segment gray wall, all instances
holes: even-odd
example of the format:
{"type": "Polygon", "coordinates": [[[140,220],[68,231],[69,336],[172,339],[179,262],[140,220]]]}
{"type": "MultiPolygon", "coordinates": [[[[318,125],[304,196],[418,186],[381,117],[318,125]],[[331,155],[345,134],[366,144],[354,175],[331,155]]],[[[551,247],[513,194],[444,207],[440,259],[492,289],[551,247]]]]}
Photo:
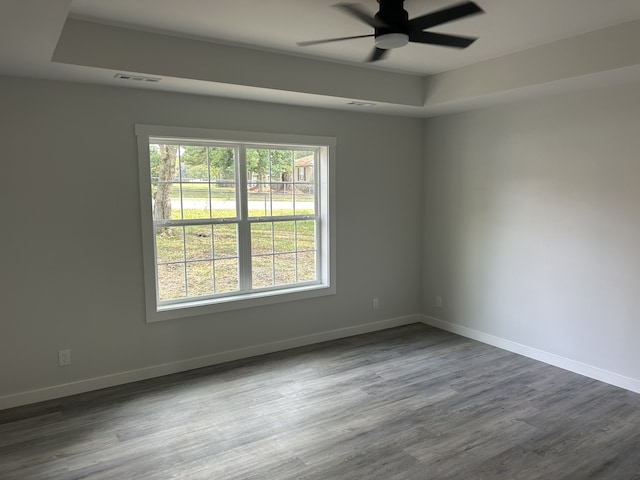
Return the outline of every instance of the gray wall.
{"type": "Polygon", "coordinates": [[[3,225],[0,246],[2,264],[0,310],[0,397],[12,394],[312,334],[415,314],[420,310],[420,264],[422,148],[422,120],[387,117],[129,89],[0,77],[3,104],[0,113],[3,225]],[[133,127],[136,123],[317,135],[337,137],[337,295],[309,300],[145,325],[136,144],[133,127]],[[70,347],[74,365],[63,368],[57,367],[57,350],[70,347]],[[373,296],[380,298],[380,310],[371,310],[373,296]]]}
{"type": "Polygon", "coordinates": [[[0,240],[0,399],[17,394],[233,350],[423,313],[450,326],[486,334],[640,381],[639,312],[640,179],[640,84],[560,95],[431,119],[427,121],[127,89],[0,77],[2,169],[0,196],[4,220],[0,240]],[[337,228],[338,294],[334,296],[146,325],[144,316],[135,123],[335,136],[338,140],[337,177],[337,228]],[[57,367],[57,350],[72,348],[73,366],[57,367]],[[380,297],[381,310],[371,310],[372,296],[380,297]],[[432,304],[437,294],[445,300],[441,310],[432,304]]]}
{"type": "Polygon", "coordinates": [[[640,293],[640,83],[550,97],[428,120],[425,127],[425,173],[423,241],[423,313],[445,322],[449,328],[461,327],[539,350],[640,382],[640,293]],[[434,307],[434,296],[441,295],[444,301],[442,309],[434,307]]]}

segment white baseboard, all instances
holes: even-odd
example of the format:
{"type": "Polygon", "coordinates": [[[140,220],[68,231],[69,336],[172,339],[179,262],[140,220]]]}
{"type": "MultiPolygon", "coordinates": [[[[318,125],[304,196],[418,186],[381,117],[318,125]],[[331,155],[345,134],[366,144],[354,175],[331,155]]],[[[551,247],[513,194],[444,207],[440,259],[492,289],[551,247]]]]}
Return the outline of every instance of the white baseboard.
{"type": "Polygon", "coordinates": [[[0,396],[0,410],[39,402],[104,388],[133,382],[194,369],[260,355],[352,336],[419,322],[423,321],[420,315],[416,314],[349,327],[242,348],[143,368],[121,372],[109,375],[86,379],[73,382],[4,396],[0,396]]]}
{"type": "Polygon", "coordinates": [[[628,377],[593,366],[551,353],[489,334],[467,327],[458,325],[425,315],[421,315],[421,322],[425,324],[512,352],[594,379],[640,394],[640,380],[628,377]]]}

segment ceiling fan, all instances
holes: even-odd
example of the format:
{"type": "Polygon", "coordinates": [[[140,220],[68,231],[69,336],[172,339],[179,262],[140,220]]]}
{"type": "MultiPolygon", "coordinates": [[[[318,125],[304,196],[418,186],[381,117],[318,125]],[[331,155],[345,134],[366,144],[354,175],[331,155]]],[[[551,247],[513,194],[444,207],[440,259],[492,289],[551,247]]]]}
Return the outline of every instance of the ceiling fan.
{"type": "Polygon", "coordinates": [[[465,48],[472,44],[477,38],[443,34],[434,32],[427,32],[426,29],[478,13],[484,12],[475,2],[464,2],[411,19],[403,6],[404,0],[378,0],[380,7],[379,11],[372,17],[361,5],[353,3],[339,3],[334,5],[350,15],[374,28],[374,34],[352,36],[310,41],[298,42],[297,46],[306,46],[367,37],[375,37],[375,47],[366,62],[374,62],[384,58],[390,49],[399,48],[411,42],[458,48],[465,48]]]}

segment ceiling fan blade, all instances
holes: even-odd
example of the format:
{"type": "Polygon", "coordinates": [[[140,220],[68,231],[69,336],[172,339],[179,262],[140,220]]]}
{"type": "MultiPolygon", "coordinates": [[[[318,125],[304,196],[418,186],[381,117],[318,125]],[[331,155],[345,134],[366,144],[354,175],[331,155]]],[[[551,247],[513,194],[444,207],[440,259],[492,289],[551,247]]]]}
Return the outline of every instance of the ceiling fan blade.
{"type": "Polygon", "coordinates": [[[412,32],[409,36],[409,41],[411,42],[429,44],[458,48],[465,48],[467,47],[477,40],[477,38],[469,37],[456,36],[430,32],[412,32]]]}
{"type": "Polygon", "coordinates": [[[456,20],[467,16],[484,12],[478,5],[473,2],[466,2],[437,11],[409,20],[410,29],[414,30],[422,30],[456,20]]]}
{"type": "Polygon", "coordinates": [[[389,51],[390,50],[384,49],[382,49],[375,47],[371,54],[367,60],[367,62],[374,62],[382,59],[388,55],[389,51]]]}
{"type": "Polygon", "coordinates": [[[350,15],[369,25],[374,28],[383,28],[388,27],[386,23],[376,18],[370,14],[358,4],[352,3],[339,3],[334,5],[334,6],[342,9],[350,15]]]}
{"type": "Polygon", "coordinates": [[[366,35],[361,35],[345,37],[334,38],[309,41],[297,42],[297,46],[307,46],[321,44],[334,42],[346,40],[362,38],[369,37],[373,37],[375,34],[368,34],[366,35]]]}

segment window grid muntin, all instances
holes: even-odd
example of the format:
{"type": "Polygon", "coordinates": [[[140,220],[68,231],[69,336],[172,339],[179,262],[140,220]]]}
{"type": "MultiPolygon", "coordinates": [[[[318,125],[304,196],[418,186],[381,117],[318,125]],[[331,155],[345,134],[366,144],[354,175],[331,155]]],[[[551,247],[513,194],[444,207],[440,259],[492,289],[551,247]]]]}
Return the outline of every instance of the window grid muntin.
{"type": "MultiPolygon", "coordinates": [[[[178,171],[179,175],[181,220],[153,221],[154,231],[159,226],[183,226],[183,242],[185,297],[168,300],[159,300],[158,266],[163,265],[157,262],[156,242],[154,240],[154,252],[156,268],[156,300],[158,306],[177,304],[203,299],[239,296],[253,292],[283,290],[322,283],[320,257],[321,246],[319,205],[321,192],[318,172],[320,156],[320,147],[305,145],[262,144],[247,142],[230,143],[211,140],[196,140],[168,139],[160,137],[149,137],[149,144],[178,145],[178,171]],[[294,151],[310,151],[314,158],[313,167],[314,173],[312,182],[305,182],[313,187],[314,215],[295,215],[296,208],[295,189],[292,189],[292,208],[294,215],[286,216],[276,216],[250,217],[247,182],[247,160],[246,147],[258,149],[264,148],[269,150],[269,182],[261,182],[269,187],[270,211],[273,215],[272,169],[271,154],[272,150],[291,151],[292,167],[295,171],[294,151]],[[304,250],[313,253],[315,257],[314,280],[298,282],[298,251],[294,252],[296,259],[296,282],[276,286],[275,269],[275,253],[272,253],[272,286],[253,289],[252,282],[251,224],[266,222],[273,224],[278,221],[294,221],[294,227],[297,220],[315,220],[314,238],[315,250],[304,250]],[[181,146],[229,147],[234,149],[234,169],[236,197],[236,218],[185,219],[182,173],[182,157],[181,146]],[[192,297],[188,296],[188,279],[187,264],[191,262],[186,259],[186,234],[184,227],[195,225],[194,219],[199,224],[223,224],[236,223],[237,257],[238,265],[238,291],[192,297]]],[[[212,197],[209,193],[210,216],[213,217],[212,197]]],[[[210,163],[208,160],[209,184],[209,192],[211,191],[210,163]]],[[[296,183],[293,171],[291,185],[296,183]]],[[[215,276],[215,260],[213,260],[213,273],[215,276]]],[[[210,150],[207,148],[207,158],[210,150]]]]}

